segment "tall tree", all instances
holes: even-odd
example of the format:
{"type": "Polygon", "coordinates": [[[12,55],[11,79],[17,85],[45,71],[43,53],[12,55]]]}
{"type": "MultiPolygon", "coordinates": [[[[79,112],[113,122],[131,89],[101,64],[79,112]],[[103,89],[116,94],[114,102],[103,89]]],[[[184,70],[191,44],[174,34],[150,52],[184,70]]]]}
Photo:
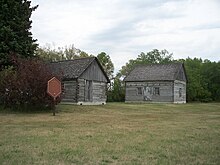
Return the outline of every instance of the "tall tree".
{"type": "Polygon", "coordinates": [[[35,42],[37,41],[32,38],[32,33],[30,32],[32,20],[31,22],[30,18],[32,13],[38,6],[31,7],[31,1],[25,0],[0,0],[0,69],[1,69],[5,66],[11,65],[11,61],[10,63],[9,57],[11,53],[15,53],[17,54],[21,57],[25,57],[25,58],[34,56],[34,52],[37,46],[35,42]]]}
{"type": "Polygon", "coordinates": [[[105,52],[101,52],[101,53],[97,55],[97,57],[106,73],[109,78],[110,79],[112,79],[113,78],[114,66],[109,55],[108,56],[105,52]]]}

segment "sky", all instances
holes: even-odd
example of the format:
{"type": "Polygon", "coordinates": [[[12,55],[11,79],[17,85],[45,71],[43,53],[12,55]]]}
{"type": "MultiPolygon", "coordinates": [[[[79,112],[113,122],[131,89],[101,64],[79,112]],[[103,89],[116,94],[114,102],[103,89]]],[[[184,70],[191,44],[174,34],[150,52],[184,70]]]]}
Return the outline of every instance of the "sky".
{"type": "Polygon", "coordinates": [[[38,44],[43,47],[49,44],[54,48],[67,46],[73,44],[77,48],[95,56],[101,52],[106,52],[111,58],[117,71],[131,59],[136,59],[138,55],[142,52],[146,53],[154,49],[165,49],[173,54],[174,59],[187,58],[186,57],[207,59],[214,61],[220,61],[220,0],[32,0],[31,6],[40,5],[32,14],[31,20],[33,21],[31,31],[38,44]]]}

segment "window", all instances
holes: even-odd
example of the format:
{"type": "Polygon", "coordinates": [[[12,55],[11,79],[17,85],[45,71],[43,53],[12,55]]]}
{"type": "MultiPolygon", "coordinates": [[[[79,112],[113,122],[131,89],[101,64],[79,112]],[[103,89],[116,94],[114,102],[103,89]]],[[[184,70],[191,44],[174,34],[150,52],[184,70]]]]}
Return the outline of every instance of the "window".
{"type": "Polygon", "coordinates": [[[137,87],[137,93],[138,95],[142,95],[142,87],[137,87]]]}
{"type": "Polygon", "coordinates": [[[160,92],[159,87],[155,87],[154,90],[154,95],[160,95],[160,92]]]}
{"type": "Polygon", "coordinates": [[[179,97],[182,97],[182,88],[179,88],[179,97]]]}

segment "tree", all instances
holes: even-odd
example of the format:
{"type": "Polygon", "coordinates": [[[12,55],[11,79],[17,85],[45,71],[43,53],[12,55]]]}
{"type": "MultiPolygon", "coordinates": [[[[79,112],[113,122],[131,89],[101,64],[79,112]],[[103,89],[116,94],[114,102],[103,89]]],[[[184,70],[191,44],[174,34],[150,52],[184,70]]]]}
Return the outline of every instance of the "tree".
{"type": "Polygon", "coordinates": [[[112,79],[113,78],[114,66],[109,55],[108,56],[105,52],[101,52],[101,53],[97,55],[97,57],[103,68],[109,78],[110,79],[112,79]]]}
{"type": "Polygon", "coordinates": [[[125,66],[122,66],[121,70],[117,73],[117,77],[122,77],[122,78],[128,75],[128,74],[136,65],[141,64],[147,64],[164,63],[169,63],[173,61],[172,52],[171,54],[166,50],[162,50],[160,51],[156,49],[154,49],[151,51],[146,53],[146,54],[142,52],[141,53],[135,60],[131,59],[125,66]]]}
{"type": "Polygon", "coordinates": [[[42,47],[38,47],[35,52],[37,56],[44,60],[44,61],[48,61],[52,62],[56,61],[69,60],[77,58],[82,58],[92,56],[94,55],[87,55],[89,54],[85,52],[80,50],[80,49],[75,48],[73,44],[69,46],[65,46],[65,48],[61,47],[58,47],[58,49],[53,48],[51,45],[52,44],[46,44],[46,45],[42,47]]]}
{"type": "Polygon", "coordinates": [[[201,59],[196,58],[192,59],[188,57],[185,61],[184,59],[184,64],[186,69],[187,79],[188,77],[187,90],[187,101],[199,101],[210,100],[211,93],[207,90],[207,85],[206,81],[204,77],[201,73],[201,69],[203,64],[203,60],[201,59]]]}
{"type": "Polygon", "coordinates": [[[123,83],[120,79],[116,77],[116,79],[115,77],[112,85],[112,89],[111,87],[107,92],[107,97],[108,95],[107,100],[109,102],[121,102],[125,100],[125,88],[123,83]]]}
{"type": "Polygon", "coordinates": [[[167,50],[163,50],[159,51],[158,49],[154,49],[151,51],[146,53],[146,54],[142,52],[138,57],[137,59],[138,63],[149,64],[153,64],[160,63],[162,64],[171,62],[173,60],[172,57],[172,53],[170,54],[167,50]]]}
{"type": "Polygon", "coordinates": [[[187,85],[187,101],[199,101],[203,102],[216,101],[220,101],[220,62],[212,62],[208,60],[204,60],[197,58],[192,59],[188,57],[187,59],[182,59],[177,61],[184,62],[184,63],[188,80],[187,85]]]}
{"type": "Polygon", "coordinates": [[[79,57],[79,49],[76,49],[73,44],[68,47],[66,45],[64,52],[66,59],[69,60],[79,57]]]}
{"type": "Polygon", "coordinates": [[[212,62],[208,60],[204,60],[201,67],[201,75],[202,75],[204,79],[203,79],[205,87],[211,94],[210,99],[216,101],[220,101],[220,61],[218,62],[212,62]]]}
{"type": "Polygon", "coordinates": [[[0,58],[0,70],[4,68],[5,66],[9,66],[13,64],[10,61],[10,57],[9,57],[11,53],[15,53],[22,57],[26,58],[34,56],[34,52],[37,46],[35,42],[37,41],[32,38],[32,33],[30,32],[31,26],[32,21],[30,19],[32,12],[37,9],[38,6],[31,7],[31,2],[27,0],[1,0],[0,3],[0,58]]]}
{"type": "Polygon", "coordinates": [[[45,45],[47,46],[42,47],[38,47],[35,52],[35,54],[43,60],[46,61],[52,62],[57,61],[66,60],[66,59],[63,49],[59,47],[58,50],[54,49],[51,48],[50,44],[45,45]]]}
{"type": "MultiPolygon", "coordinates": [[[[89,57],[88,53],[87,53],[83,51],[79,50],[79,57],[83,58],[84,57],[89,57]]],[[[92,56],[91,54],[90,56],[92,56]]]]}

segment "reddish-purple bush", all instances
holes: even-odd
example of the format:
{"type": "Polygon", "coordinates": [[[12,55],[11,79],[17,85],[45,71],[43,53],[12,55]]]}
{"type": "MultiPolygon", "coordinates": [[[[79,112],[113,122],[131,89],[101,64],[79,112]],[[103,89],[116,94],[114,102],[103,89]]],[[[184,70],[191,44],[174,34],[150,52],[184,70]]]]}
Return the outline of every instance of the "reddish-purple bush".
{"type": "MultiPolygon", "coordinates": [[[[22,59],[13,57],[14,66],[10,68],[4,70],[0,72],[0,101],[7,107],[24,107],[22,106],[29,107],[42,107],[49,106],[53,105],[53,99],[46,93],[47,85],[48,80],[54,76],[51,72],[47,64],[42,61],[38,59],[22,59]]],[[[59,100],[57,98],[57,103],[59,100]]],[[[55,77],[59,78],[58,76],[55,77]]]]}

